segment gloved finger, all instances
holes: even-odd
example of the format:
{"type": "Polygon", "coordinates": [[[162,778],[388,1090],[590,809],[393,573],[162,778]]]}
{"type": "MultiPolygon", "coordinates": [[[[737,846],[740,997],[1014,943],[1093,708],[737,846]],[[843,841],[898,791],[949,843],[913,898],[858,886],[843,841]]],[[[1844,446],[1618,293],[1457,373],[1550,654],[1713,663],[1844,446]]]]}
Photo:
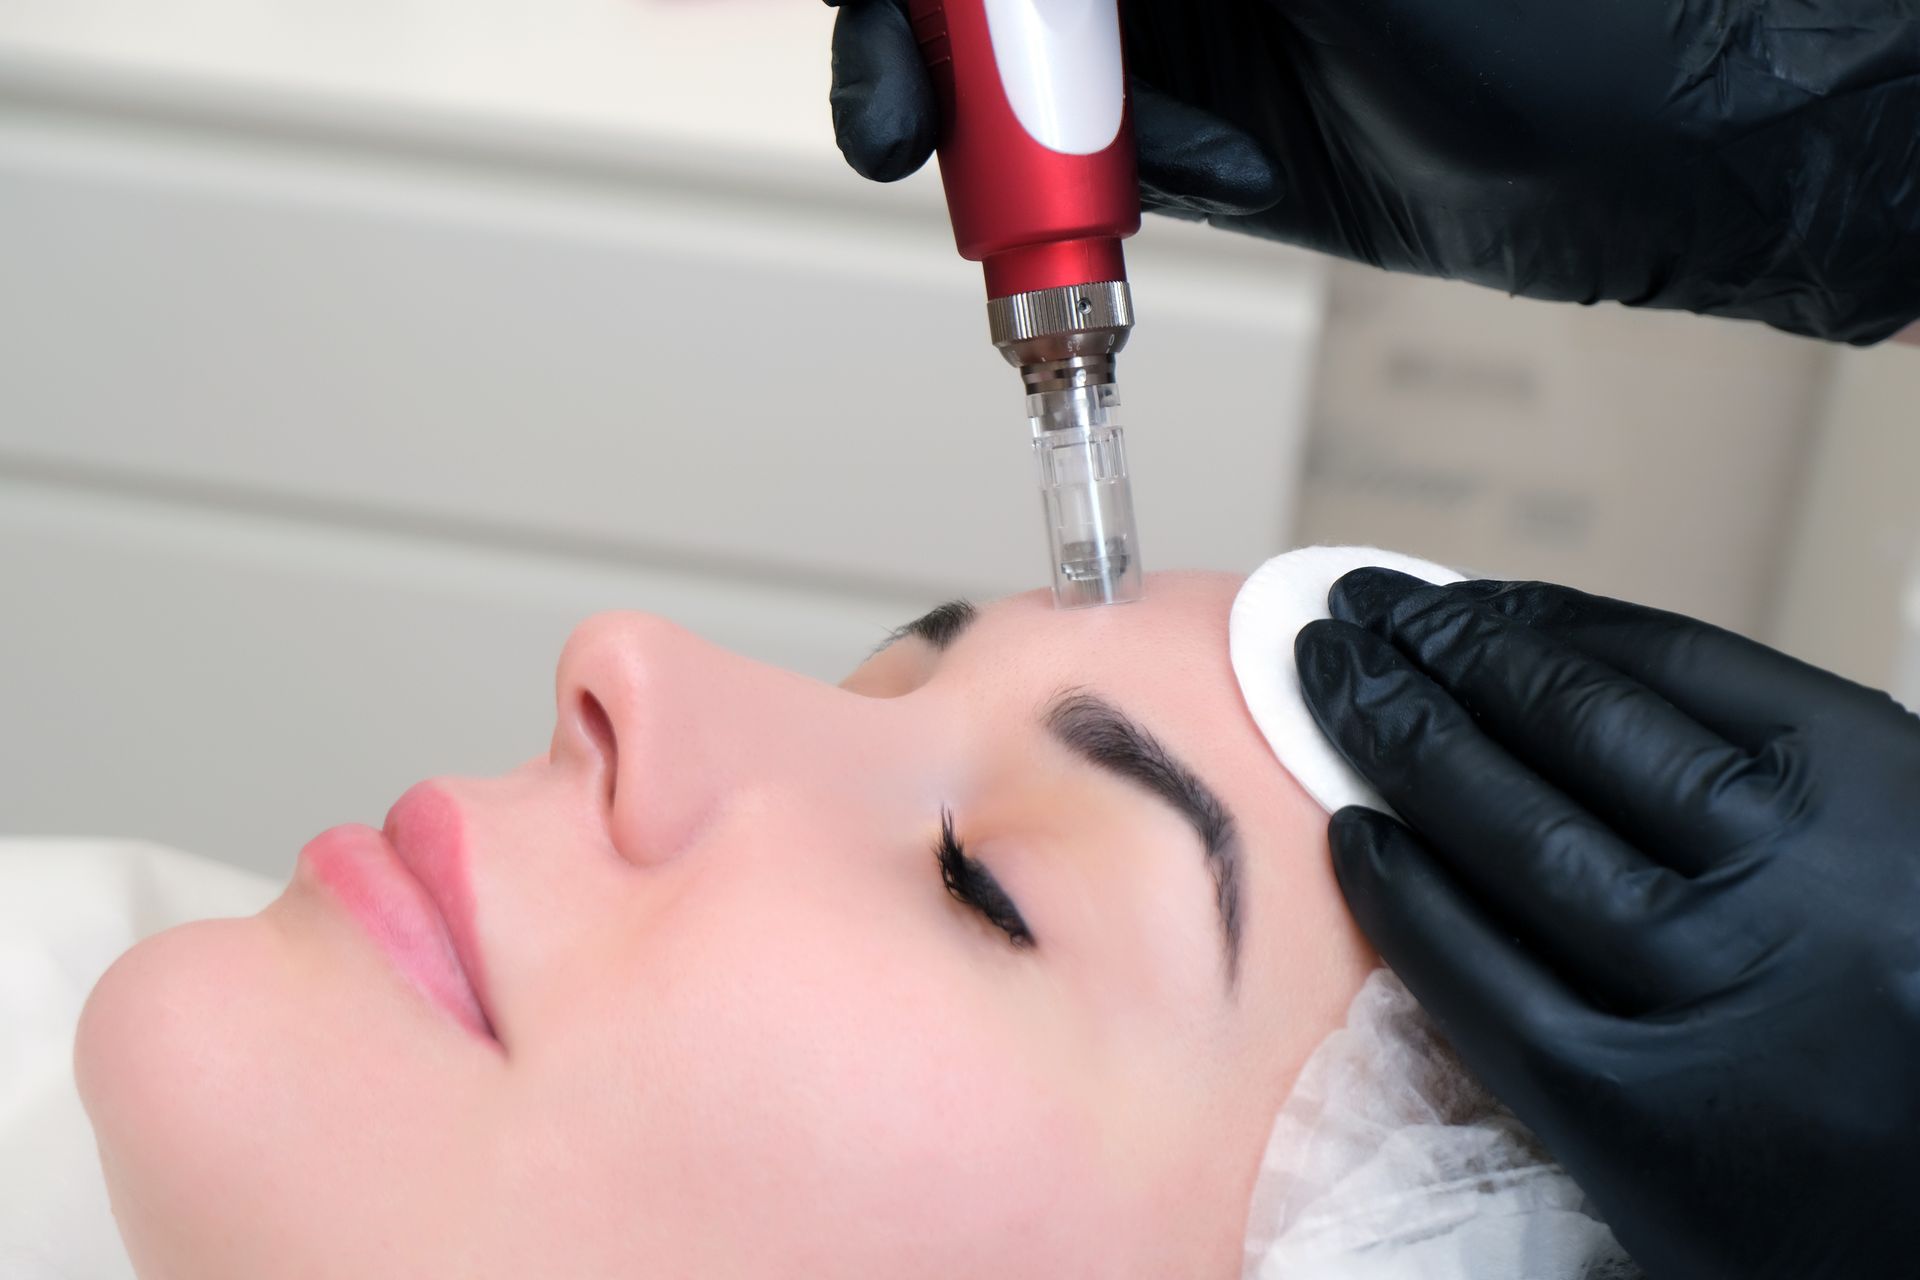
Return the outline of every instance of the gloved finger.
{"type": "Polygon", "coordinates": [[[1265,211],[1278,203],[1284,193],[1279,173],[1254,138],[1211,113],[1163,92],[1133,76],[1130,89],[1143,207],[1180,216],[1245,215],[1265,211]]]}
{"type": "Polygon", "coordinates": [[[1470,712],[1484,733],[1653,857],[1689,875],[1699,874],[1729,853],[1782,826],[1801,803],[1804,772],[1780,749],[1751,754],[1705,727],[1654,691],[1543,631],[1519,623],[1475,597],[1384,568],[1364,568],[1343,575],[1328,595],[1333,617],[1360,625],[1392,643],[1470,712]]]}
{"type": "Polygon", "coordinates": [[[1571,646],[1647,686],[1703,724],[1751,752],[1763,751],[1788,729],[1820,717],[1822,712],[1862,697],[1878,701],[1884,696],[1718,627],[1681,615],[1541,582],[1474,581],[1455,585],[1454,590],[1481,600],[1504,615],[1571,646]]]}
{"type": "Polygon", "coordinates": [[[1521,946],[1411,833],[1386,815],[1352,806],[1334,814],[1328,832],[1336,876],[1356,923],[1440,1028],[1475,1075],[1524,1119],[1530,1117],[1536,1090],[1574,1069],[1554,1067],[1560,1055],[1577,1062],[1580,1046],[1618,1042],[1623,1030],[1611,1017],[1587,1004],[1547,966],[1521,946]]]}
{"type": "Polygon", "coordinates": [[[829,96],[837,142],[851,167],[864,177],[885,183],[909,176],[925,164],[937,144],[939,122],[937,100],[904,8],[897,0],[847,0],[836,17],[832,41],[832,83],[829,96]]]}
{"type": "Polygon", "coordinates": [[[1718,975],[1718,966],[1698,956],[1700,886],[1648,857],[1489,738],[1463,707],[1382,638],[1349,623],[1324,619],[1302,629],[1295,643],[1301,690],[1322,729],[1346,758],[1421,835],[1462,886],[1529,947],[1597,1003],[1620,1013],[1634,1013],[1672,1005],[1718,975]]]}

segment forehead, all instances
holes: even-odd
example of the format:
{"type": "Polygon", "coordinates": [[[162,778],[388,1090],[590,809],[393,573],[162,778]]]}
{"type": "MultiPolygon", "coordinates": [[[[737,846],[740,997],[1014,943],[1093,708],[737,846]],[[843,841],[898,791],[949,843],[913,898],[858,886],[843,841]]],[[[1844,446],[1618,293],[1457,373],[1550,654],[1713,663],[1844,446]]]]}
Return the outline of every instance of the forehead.
{"type": "Polygon", "coordinates": [[[943,662],[943,667],[1024,680],[1054,678],[1070,684],[1100,685],[1103,693],[1128,700],[1143,715],[1147,709],[1139,700],[1196,700],[1220,711],[1240,701],[1229,660],[1227,624],[1232,602],[1242,579],[1236,575],[1212,573],[1161,573],[1148,576],[1144,599],[1129,604],[1065,611],[1054,608],[1047,590],[1027,592],[984,606],[973,624],[943,662]]]}
{"type": "Polygon", "coordinates": [[[984,696],[1002,697],[1038,710],[1055,692],[1081,686],[1110,700],[1146,727],[1222,796],[1251,838],[1263,827],[1318,820],[1318,812],[1280,766],[1247,711],[1231,667],[1227,620],[1243,577],[1234,574],[1185,572],[1149,575],[1144,599],[1130,604],[1069,611],[1055,610],[1046,591],[1029,592],[984,606],[975,622],[939,661],[941,679],[969,684],[984,696]]]}

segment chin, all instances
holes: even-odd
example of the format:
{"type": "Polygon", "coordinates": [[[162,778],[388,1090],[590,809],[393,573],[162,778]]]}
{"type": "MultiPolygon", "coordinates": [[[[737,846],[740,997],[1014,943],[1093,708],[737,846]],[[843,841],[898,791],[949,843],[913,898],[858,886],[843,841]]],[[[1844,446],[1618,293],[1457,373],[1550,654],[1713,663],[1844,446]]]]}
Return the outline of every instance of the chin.
{"type": "Polygon", "coordinates": [[[80,1096],[93,1126],[116,1223],[142,1280],[253,1280],[293,1265],[312,1277],[429,1273],[396,1260],[393,1242],[447,1238],[426,1225],[412,1192],[449,1182],[448,1168],[474,1164],[474,1152],[449,1150],[443,1136],[469,1128],[477,1089],[494,1063],[336,921],[278,905],[255,917],[194,922],[146,938],[113,963],[87,998],[77,1028],[74,1065],[80,1096]],[[365,1240],[342,1234],[342,1223],[365,1229],[365,1240]]]}
{"type": "Polygon", "coordinates": [[[251,1060],[247,1024],[271,996],[264,986],[274,970],[270,932],[259,918],[203,921],[176,927],[143,940],[115,961],[97,983],[83,1007],[76,1035],[74,1066],[79,1093],[94,1129],[116,1221],[138,1271],[147,1278],[180,1275],[182,1257],[201,1262],[198,1251],[182,1252],[201,1236],[210,1207],[232,1199],[236,1169],[245,1167],[245,1153],[235,1149],[260,1086],[260,1067],[251,1060]]]}

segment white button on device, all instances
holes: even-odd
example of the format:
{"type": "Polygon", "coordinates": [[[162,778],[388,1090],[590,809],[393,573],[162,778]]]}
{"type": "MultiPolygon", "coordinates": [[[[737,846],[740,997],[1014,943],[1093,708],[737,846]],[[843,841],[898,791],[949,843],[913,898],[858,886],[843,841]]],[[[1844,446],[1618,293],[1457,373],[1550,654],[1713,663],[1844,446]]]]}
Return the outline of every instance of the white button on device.
{"type": "Polygon", "coordinates": [[[1055,152],[1081,155],[1097,153],[1113,143],[1123,118],[1124,88],[1117,0],[983,0],[1000,78],[1016,117],[1032,138],[1055,152]]]}

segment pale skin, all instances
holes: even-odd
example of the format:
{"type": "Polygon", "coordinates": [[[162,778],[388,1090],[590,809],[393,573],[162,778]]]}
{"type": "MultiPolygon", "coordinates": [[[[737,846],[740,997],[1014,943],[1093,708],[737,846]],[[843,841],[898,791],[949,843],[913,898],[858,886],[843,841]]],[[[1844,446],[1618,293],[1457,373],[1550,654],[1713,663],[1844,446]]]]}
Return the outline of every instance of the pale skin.
{"type": "Polygon", "coordinates": [[[1324,815],[1280,768],[1243,707],[1228,661],[1226,624],[1237,576],[1162,573],[1137,605],[1061,614],[1038,592],[989,605],[946,649],[909,635],[833,686],[744,660],[643,613],[601,614],[575,631],[558,666],[558,720],[549,753],[500,779],[435,782],[461,816],[499,1046],[484,1041],[423,999],[324,893],[300,880],[258,917],[191,923],[144,941],[112,966],[85,1006],[75,1060],[123,1236],[142,1280],[372,1277],[1098,1277],[1236,1277],[1248,1199],[1272,1118],[1311,1048],[1332,1032],[1376,959],[1347,916],[1329,865],[1324,815]],[[1069,688],[1099,695],[1144,729],[1226,806],[1241,850],[1240,947],[1231,982],[1216,880],[1190,823],[1151,790],[1090,764],[1049,733],[1040,717],[1069,688]],[[1029,947],[947,892],[934,853],[944,808],[964,849],[1001,884],[1032,934],[1029,947]]]}

